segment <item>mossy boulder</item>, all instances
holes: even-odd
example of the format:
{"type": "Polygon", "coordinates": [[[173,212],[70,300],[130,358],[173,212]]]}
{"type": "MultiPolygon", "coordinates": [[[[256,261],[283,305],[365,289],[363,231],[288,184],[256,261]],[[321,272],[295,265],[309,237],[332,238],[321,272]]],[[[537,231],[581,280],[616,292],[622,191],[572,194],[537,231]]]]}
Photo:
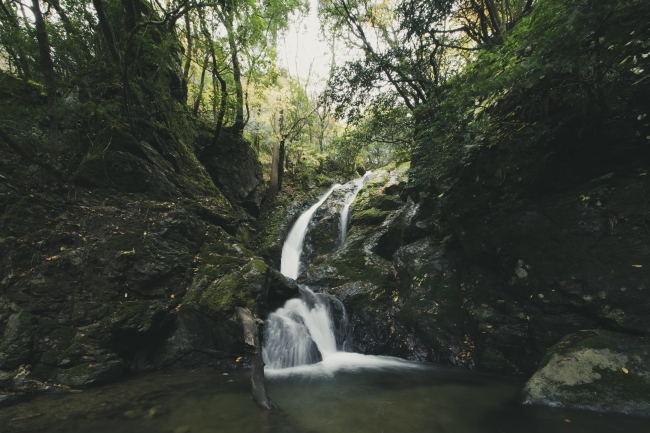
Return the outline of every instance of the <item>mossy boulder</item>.
{"type": "Polygon", "coordinates": [[[385,220],[389,213],[390,212],[385,211],[372,207],[372,208],[358,212],[355,212],[352,217],[351,225],[360,226],[376,225],[379,224],[385,220]]]}
{"type": "Polygon", "coordinates": [[[74,387],[85,387],[115,380],[121,376],[124,365],[123,359],[115,359],[113,360],[107,360],[90,363],[85,363],[63,370],[57,375],[56,380],[61,384],[74,387]]]}
{"type": "MultiPolygon", "coordinates": [[[[222,131],[221,136],[215,148],[203,154],[201,159],[211,178],[231,203],[240,206],[253,216],[257,216],[260,211],[261,204],[265,196],[265,186],[262,174],[262,168],[257,156],[250,143],[236,133],[227,128],[222,131]]],[[[211,134],[200,134],[200,146],[206,149],[210,147],[211,134]]]]}
{"type": "Polygon", "coordinates": [[[550,406],[592,410],[603,412],[617,412],[637,415],[650,416],[650,345],[644,337],[638,337],[602,330],[592,330],[575,333],[567,336],[550,349],[541,362],[538,370],[525,385],[522,395],[524,403],[550,406]]]}

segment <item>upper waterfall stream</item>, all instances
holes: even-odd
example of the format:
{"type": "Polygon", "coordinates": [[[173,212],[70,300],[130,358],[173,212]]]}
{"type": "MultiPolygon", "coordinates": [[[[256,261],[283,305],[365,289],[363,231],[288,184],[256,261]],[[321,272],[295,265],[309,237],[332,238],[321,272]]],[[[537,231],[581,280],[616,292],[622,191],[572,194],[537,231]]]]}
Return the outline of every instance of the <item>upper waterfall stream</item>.
{"type": "MultiPolygon", "coordinates": [[[[300,285],[300,298],[288,300],[285,305],[269,315],[266,321],[263,339],[263,358],[270,374],[275,375],[290,373],[303,373],[330,374],[337,370],[389,366],[403,366],[416,367],[417,365],[397,358],[365,355],[349,352],[351,348],[347,314],[343,305],[336,297],[322,293],[314,293],[308,286],[300,285]]],[[[347,230],[350,206],[363,186],[371,172],[367,172],[364,176],[354,180],[345,185],[335,184],[317,202],[301,215],[291,229],[283,245],[281,261],[281,272],[289,278],[297,279],[301,272],[301,260],[306,234],[313,215],[336,189],[348,186],[349,192],[345,195],[340,217],[340,242],[343,243],[347,230]]]]}
{"type": "Polygon", "coordinates": [[[312,206],[298,218],[291,229],[283,245],[281,260],[281,271],[283,275],[293,279],[297,279],[300,272],[300,260],[302,253],[304,244],[304,240],[309,224],[314,213],[321,206],[334,190],[340,187],[340,184],[335,184],[322,196],[317,203],[312,206]]]}

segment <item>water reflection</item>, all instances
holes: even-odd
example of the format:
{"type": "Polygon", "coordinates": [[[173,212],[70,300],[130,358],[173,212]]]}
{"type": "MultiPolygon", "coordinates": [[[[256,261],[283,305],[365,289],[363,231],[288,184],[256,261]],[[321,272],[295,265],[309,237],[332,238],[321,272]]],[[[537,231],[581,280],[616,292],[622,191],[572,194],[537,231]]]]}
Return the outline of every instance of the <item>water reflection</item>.
{"type": "MultiPolygon", "coordinates": [[[[617,415],[605,415],[589,412],[521,406],[516,403],[516,397],[523,383],[523,379],[482,374],[446,366],[422,365],[415,369],[396,368],[389,365],[352,371],[338,369],[326,375],[296,373],[289,375],[268,377],[268,388],[271,398],[293,418],[292,422],[306,430],[323,433],[400,432],[506,433],[537,432],[568,433],[650,432],[650,420],[617,415]]],[[[275,416],[264,418],[251,399],[249,373],[244,371],[225,372],[209,368],[191,370],[169,370],[132,377],[116,383],[75,393],[40,395],[26,402],[0,408],[0,431],[4,433],[23,432],[138,432],[192,433],[223,432],[251,433],[255,432],[286,433],[295,431],[286,421],[275,416]]]]}

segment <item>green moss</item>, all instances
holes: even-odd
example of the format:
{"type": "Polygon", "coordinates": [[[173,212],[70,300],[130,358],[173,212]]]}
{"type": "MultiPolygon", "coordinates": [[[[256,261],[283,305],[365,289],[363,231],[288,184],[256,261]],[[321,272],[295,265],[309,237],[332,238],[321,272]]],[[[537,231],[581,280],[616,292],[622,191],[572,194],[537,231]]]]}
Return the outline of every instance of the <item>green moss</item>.
{"type": "Polygon", "coordinates": [[[356,225],[363,226],[366,225],[376,225],[384,221],[384,220],[390,212],[382,211],[374,207],[357,213],[353,213],[351,225],[356,225]]]}
{"type": "Polygon", "coordinates": [[[226,275],[213,286],[209,287],[201,297],[200,304],[205,307],[214,312],[220,312],[233,309],[238,306],[249,308],[255,315],[257,311],[256,304],[240,275],[226,275]]]}
{"type": "Polygon", "coordinates": [[[602,331],[591,337],[587,338],[581,341],[581,342],[575,346],[580,348],[603,349],[608,349],[614,352],[618,352],[620,348],[617,342],[613,339],[609,337],[608,333],[602,331]]]}
{"type": "Polygon", "coordinates": [[[626,374],[621,370],[614,371],[609,369],[595,368],[593,370],[600,374],[601,378],[590,383],[571,386],[559,386],[560,393],[557,394],[562,404],[567,405],[571,403],[582,402],[585,395],[591,396],[598,395],[600,400],[600,404],[604,406],[618,404],[622,401],[648,401],[650,398],[650,383],[632,372],[626,374]]]}
{"type": "MultiPolygon", "coordinates": [[[[265,283],[268,266],[261,260],[256,259],[251,261],[238,272],[226,275],[220,279],[210,284],[203,292],[200,297],[199,304],[203,307],[215,313],[224,312],[229,312],[238,306],[248,308],[253,314],[257,314],[257,299],[265,283]]],[[[194,295],[190,300],[195,300],[198,295],[194,295]]]]}
{"type": "Polygon", "coordinates": [[[86,376],[90,373],[91,363],[84,363],[70,368],[66,370],[67,375],[72,378],[82,376],[86,376]]]}
{"type": "Polygon", "coordinates": [[[353,226],[347,237],[343,248],[332,254],[322,266],[317,265],[310,269],[309,273],[313,275],[324,274],[324,278],[319,279],[320,283],[332,286],[338,286],[345,282],[360,282],[369,283],[380,288],[394,281],[390,262],[374,255],[369,259],[364,250],[364,242],[367,236],[372,231],[353,226]],[[334,268],[335,274],[331,273],[334,268]]]}
{"type": "Polygon", "coordinates": [[[401,208],[404,204],[400,199],[392,196],[382,194],[374,197],[369,201],[369,205],[382,211],[390,211],[395,210],[401,208]]]}

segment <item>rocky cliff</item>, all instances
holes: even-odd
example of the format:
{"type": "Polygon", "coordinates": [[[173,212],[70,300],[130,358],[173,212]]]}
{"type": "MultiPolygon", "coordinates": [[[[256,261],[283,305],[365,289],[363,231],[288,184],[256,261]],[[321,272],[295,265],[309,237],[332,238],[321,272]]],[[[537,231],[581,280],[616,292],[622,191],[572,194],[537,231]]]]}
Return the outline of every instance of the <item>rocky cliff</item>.
{"type": "Polygon", "coordinates": [[[241,326],[235,316],[235,307],[245,307],[261,316],[297,293],[297,286],[256,256],[248,247],[253,218],[243,209],[254,214],[259,211],[261,174],[254,152],[242,148],[234,162],[242,162],[237,188],[219,181],[223,171],[207,172],[182,142],[160,131],[141,131],[139,138],[113,128],[99,132],[87,157],[81,161],[67,185],[56,187],[31,185],[22,165],[10,154],[3,154],[3,172],[13,174],[11,182],[2,184],[0,192],[0,389],[18,391],[36,391],[55,386],[86,386],[113,380],[124,374],[174,365],[232,364],[244,353],[241,326]]]}

